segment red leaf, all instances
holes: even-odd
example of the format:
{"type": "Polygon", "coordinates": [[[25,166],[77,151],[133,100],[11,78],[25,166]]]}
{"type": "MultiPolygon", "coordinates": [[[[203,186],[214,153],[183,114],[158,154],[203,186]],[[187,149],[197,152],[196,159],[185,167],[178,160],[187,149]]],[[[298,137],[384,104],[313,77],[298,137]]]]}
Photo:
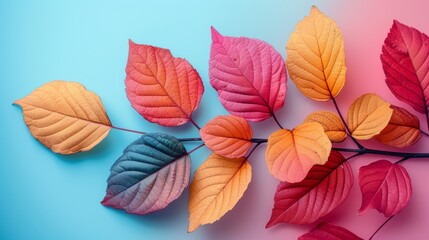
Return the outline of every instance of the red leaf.
{"type": "Polygon", "coordinates": [[[274,199],[275,203],[272,212],[271,218],[266,226],[268,228],[282,222],[298,224],[306,224],[315,222],[321,217],[331,212],[345,200],[349,193],[353,184],[353,175],[349,164],[345,160],[341,153],[335,151],[331,151],[331,155],[325,165],[315,165],[310,171],[307,176],[302,182],[296,183],[291,183],[281,182],[278,186],[274,199]]]}
{"type": "Polygon", "coordinates": [[[185,59],[173,57],[169,50],[148,45],[144,45],[136,44],[130,40],[128,63],[126,69],[127,76],[125,80],[126,90],[126,94],[134,109],[150,122],[154,122],[164,126],[176,126],[184,124],[190,120],[192,112],[197,108],[204,90],[203,84],[199,75],[195,69],[185,59]]]}
{"type": "Polygon", "coordinates": [[[361,167],[359,173],[359,183],[363,195],[362,204],[359,213],[363,212],[369,208],[374,208],[388,217],[395,215],[407,205],[412,193],[411,180],[405,168],[397,164],[394,164],[386,160],[380,160],[365,166],[361,167]]]}
{"type": "Polygon", "coordinates": [[[267,43],[257,39],[253,39],[242,37],[225,37],[221,35],[212,27],[212,41],[209,66],[210,84],[217,90],[219,98],[222,104],[231,114],[242,117],[249,121],[261,121],[272,116],[274,112],[281,108],[284,104],[287,89],[286,82],[286,70],[284,61],[279,53],[271,46],[267,43]]]}
{"type": "Polygon", "coordinates": [[[298,238],[298,240],[360,240],[363,239],[359,237],[345,228],[330,224],[326,223],[320,223],[320,224],[312,229],[307,233],[298,238]]]}
{"type": "Polygon", "coordinates": [[[420,124],[419,119],[405,109],[400,107],[394,106],[389,106],[393,109],[393,113],[387,127],[382,130],[380,134],[374,137],[379,141],[387,145],[400,148],[407,147],[412,145],[418,142],[421,137],[420,124]]]}
{"type": "Polygon", "coordinates": [[[382,50],[381,59],[386,77],[386,83],[394,95],[400,100],[412,106],[416,111],[428,115],[429,107],[429,37],[425,34],[420,32],[416,29],[407,26],[395,20],[385,41],[382,50]]]}

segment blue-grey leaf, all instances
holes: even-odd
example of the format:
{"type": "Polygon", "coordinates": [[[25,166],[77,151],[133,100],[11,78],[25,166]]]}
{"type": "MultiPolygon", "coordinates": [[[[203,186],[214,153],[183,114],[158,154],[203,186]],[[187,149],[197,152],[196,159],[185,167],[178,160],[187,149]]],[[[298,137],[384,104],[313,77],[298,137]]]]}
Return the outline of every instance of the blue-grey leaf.
{"type": "Polygon", "coordinates": [[[106,191],[106,195],[102,202],[103,205],[119,209],[124,209],[126,212],[136,214],[147,214],[164,208],[171,202],[179,197],[189,182],[190,172],[190,158],[183,145],[179,140],[169,135],[157,133],[146,134],[128,146],[124,151],[122,156],[115,162],[111,168],[111,173],[107,181],[108,185],[106,191]]]}

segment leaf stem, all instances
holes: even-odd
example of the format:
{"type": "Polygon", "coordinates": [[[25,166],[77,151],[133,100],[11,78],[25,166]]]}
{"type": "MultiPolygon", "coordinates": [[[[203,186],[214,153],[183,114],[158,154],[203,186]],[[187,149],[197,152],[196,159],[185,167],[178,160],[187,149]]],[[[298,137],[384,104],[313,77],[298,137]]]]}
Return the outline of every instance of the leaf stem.
{"type": "Polygon", "coordinates": [[[189,142],[202,141],[202,139],[200,138],[179,138],[178,140],[182,142],[189,142]]]}
{"type": "Polygon", "coordinates": [[[362,155],[361,153],[355,153],[357,154],[353,154],[353,155],[346,158],[344,162],[345,162],[355,157],[362,155]]]}
{"type": "Polygon", "coordinates": [[[188,154],[189,155],[192,153],[205,145],[203,142],[202,144],[201,144],[194,148],[189,151],[188,154]]]}
{"type": "Polygon", "coordinates": [[[124,128],[113,126],[111,126],[111,128],[119,130],[124,131],[130,132],[138,134],[145,134],[145,132],[134,130],[124,128]]]}
{"type": "Polygon", "coordinates": [[[285,129],[283,127],[278,120],[275,114],[274,113],[273,111],[272,116],[273,118],[277,124],[281,129],[285,129]]]}
{"type": "Polygon", "coordinates": [[[201,129],[198,124],[194,121],[192,117],[189,118],[189,119],[192,124],[199,130],[201,129]]]}
{"type": "Polygon", "coordinates": [[[390,217],[380,226],[379,227],[371,236],[369,239],[370,240],[372,240],[375,235],[381,230],[383,226],[387,224],[395,215],[394,215],[390,217]]]}
{"type": "MultiPolygon", "coordinates": [[[[179,138],[178,140],[182,142],[189,142],[202,141],[202,138],[179,138]]],[[[263,143],[267,142],[267,139],[261,138],[252,138],[250,141],[254,143],[263,143]]]]}
{"type": "Polygon", "coordinates": [[[348,137],[349,136],[359,149],[363,149],[364,147],[353,137],[351,132],[340,110],[335,98],[331,94],[331,98],[337,112],[346,129],[347,133],[348,137]]]}
{"type": "Polygon", "coordinates": [[[426,132],[422,130],[420,130],[422,134],[428,137],[429,137],[429,133],[426,132]]]}
{"type": "Polygon", "coordinates": [[[252,155],[252,154],[257,147],[263,143],[264,142],[258,142],[252,149],[247,156],[244,157],[247,159],[252,155]]]}
{"type": "Polygon", "coordinates": [[[397,164],[398,164],[411,158],[408,157],[405,157],[401,159],[394,163],[397,164]]]}

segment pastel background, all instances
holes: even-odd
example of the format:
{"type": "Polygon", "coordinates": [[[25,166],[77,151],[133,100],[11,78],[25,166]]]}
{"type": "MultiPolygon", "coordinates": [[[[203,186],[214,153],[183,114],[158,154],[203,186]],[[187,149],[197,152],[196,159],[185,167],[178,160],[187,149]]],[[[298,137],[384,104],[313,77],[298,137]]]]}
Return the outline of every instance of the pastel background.
{"type": "MultiPolygon", "coordinates": [[[[135,134],[112,130],[108,137],[92,151],[68,156],[54,154],[32,137],[22,120],[21,110],[11,105],[13,101],[24,96],[44,83],[56,79],[79,81],[101,97],[113,124],[117,126],[152,132],[167,132],[180,137],[194,137],[199,134],[191,124],[176,128],[164,128],[147,122],[131,108],[124,91],[125,68],[128,51],[128,39],[171,49],[174,55],[187,58],[202,76],[206,89],[201,105],[195,114],[195,119],[201,126],[217,114],[226,114],[208,80],[208,63],[210,42],[210,26],[215,26],[223,35],[244,36],[262,39],[271,44],[285,57],[285,45],[297,22],[307,15],[312,5],[316,5],[325,13],[336,20],[344,35],[348,70],[346,86],[337,99],[344,113],[352,100],[366,92],[376,92],[395,104],[406,106],[396,100],[385,85],[379,57],[382,45],[394,18],[429,34],[428,10],[429,2],[424,0],[392,0],[364,1],[320,0],[316,1],[296,0],[233,1],[229,0],[205,1],[82,1],[42,1],[2,0],[0,4],[0,104],[1,108],[0,141],[1,150],[0,171],[0,239],[224,239],[295,239],[313,226],[280,225],[268,230],[264,227],[271,213],[274,193],[278,182],[269,174],[264,161],[264,148],[260,147],[252,156],[253,178],[249,188],[238,205],[221,220],[212,225],[202,227],[191,235],[186,232],[188,221],[187,203],[188,191],[166,209],[147,216],[136,216],[101,206],[99,202],[103,198],[110,167],[126,146],[139,136],[135,134]]],[[[404,162],[412,179],[413,195],[409,205],[384,228],[375,239],[428,239],[429,203],[428,179],[429,158],[404,162]]],[[[322,220],[341,225],[367,239],[386,218],[374,210],[359,217],[357,213],[361,203],[359,189],[356,183],[350,197],[342,206],[322,220]]],[[[291,128],[301,122],[307,114],[316,109],[333,109],[331,103],[318,103],[303,97],[289,79],[286,106],[278,112],[278,117],[285,127],[291,128]]],[[[262,123],[252,124],[256,137],[265,137],[277,128],[272,119],[262,123]]],[[[210,153],[206,148],[192,154],[192,170],[196,169],[210,153]]],[[[358,167],[376,159],[372,156],[351,160],[356,180],[358,167]]],[[[427,140],[410,150],[428,152],[427,140]]],[[[189,150],[197,144],[186,144],[189,150]]]]}

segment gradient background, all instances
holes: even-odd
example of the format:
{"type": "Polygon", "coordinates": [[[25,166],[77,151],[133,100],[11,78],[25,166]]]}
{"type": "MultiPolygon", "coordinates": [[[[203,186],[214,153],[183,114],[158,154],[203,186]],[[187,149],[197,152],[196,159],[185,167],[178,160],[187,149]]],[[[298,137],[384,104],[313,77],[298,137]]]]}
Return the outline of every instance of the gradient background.
{"type": "MultiPolygon", "coordinates": [[[[344,34],[348,70],[346,86],[337,98],[344,113],[355,98],[366,92],[376,92],[391,102],[401,106],[406,106],[397,101],[386,87],[379,57],[383,41],[394,18],[429,34],[429,24],[427,13],[429,2],[424,0],[417,1],[387,0],[380,1],[304,0],[237,1],[219,0],[206,3],[200,0],[186,1],[105,1],[14,1],[0,1],[0,91],[1,120],[0,129],[2,159],[0,163],[0,239],[275,239],[294,239],[313,226],[279,225],[267,231],[264,227],[270,215],[277,181],[269,174],[264,162],[264,147],[259,148],[252,156],[253,180],[244,196],[237,206],[218,222],[201,228],[192,234],[187,233],[187,208],[188,190],[166,209],[147,216],[136,216],[101,206],[99,202],[103,198],[110,167],[126,146],[139,136],[135,134],[113,130],[103,142],[91,151],[68,156],[54,154],[32,137],[22,120],[21,110],[11,105],[13,101],[24,96],[44,83],[56,79],[78,81],[101,96],[112,123],[117,126],[152,132],[167,132],[180,137],[194,137],[199,134],[191,124],[169,129],[148,123],[132,109],[125,95],[124,83],[129,37],[138,43],[151,44],[171,49],[173,55],[187,58],[202,76],[206,89],[201,105],[193,117],[201,126],[213,117],[226,112],[216,99],[216,93],[208,83],[208,63],[210,42],[210,26],[215,26],[223,35],[246,36],[262,39],[271,44],[285,57],[285,45],[297,22],[307,15],[313,3],[337,21],[344,34]]],[[[429,165],[428,159],[408,161],[404,163],[413,181],[413,196],[408,206],[386,226],[375,239],[427,239],[429,235],[429,193],[427,188],[429,165]]],[[[356,183],[350,197],[341,207],[322,219],[345,227],[367,239],[386,218],[373,209],[361,217],[357,213],[361,203],[359,189],[356,183]]],[[[286,106],[278,112],[278,117],[285,127],[291,128],[301,122],[307,114],[316,109],[333,109],[331,103],[318,103],[303,97],[289,79],[286,106]]],[[[263,123],[252,124],[256,137],[264,137],[278,128],[271,119],[263,123]]],[[[210,152],[206,148],[192,154],[192,170],[196,169],[210,152]]],[[[372,157],[361,157],[351,161],[357,179],[357,168],[376,159],[372,157]]],[[[427,140],[412,149],[427,151],[427,140]]],[[[197,144],[186,144],[189,150],[197,144]]],[[[367,145],[379,145],[367,141],[367,145]]]]}

